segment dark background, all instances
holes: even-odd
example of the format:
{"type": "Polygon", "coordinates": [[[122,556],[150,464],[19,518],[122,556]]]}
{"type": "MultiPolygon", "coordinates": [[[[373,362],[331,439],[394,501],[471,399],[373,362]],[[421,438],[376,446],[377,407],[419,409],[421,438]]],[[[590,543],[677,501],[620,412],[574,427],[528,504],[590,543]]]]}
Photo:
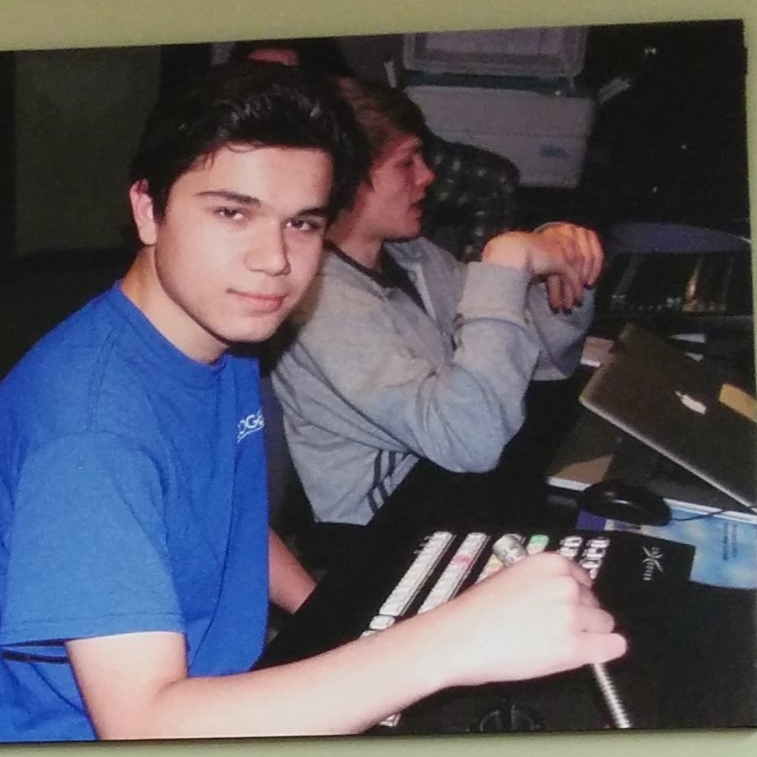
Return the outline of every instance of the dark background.
{"type": "MultiPolygon", "coordinates": [[[[597,26],[589,28],[583,67],[574,84],[593,95],[615,77],[624,77],[631,86],[597,107],[581,180],[575,190],[524,187],[520,195],[518,224],[527,228],[548,219],[561,218],[603,227],[618,221],[661,221],[687,223],[749,235],[745,110],[746,54],[741,20],[597,26]]],[[[126,169],[145,115],[157,96],[227,54],[229,45],[191,44],[160,47],[0,53],[0,258],[69,250],[105,250],[123,246],[123,230],[127,224],[126,169]]],[[[351,67],[360,75],[383,77],[382,58],[396,56],[402,40],[398,34],[345,38],[338,40],[351,67]]]]}

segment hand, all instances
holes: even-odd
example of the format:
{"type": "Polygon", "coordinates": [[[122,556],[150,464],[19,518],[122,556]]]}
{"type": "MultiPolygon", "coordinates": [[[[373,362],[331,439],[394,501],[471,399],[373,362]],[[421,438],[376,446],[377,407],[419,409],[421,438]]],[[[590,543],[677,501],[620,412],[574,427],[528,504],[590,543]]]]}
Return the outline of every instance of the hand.
{"type": "Polygon", "coordinates": [[[593,287],[601,273],[604,256],[601,244],[597,235],[594,231],[574,224],[560,223],[550,225],[535,233],[559,248],[570,269],[577,276],[552,273],[547,275],[545,281],[550,306],[556,309],[563,308],[569,309],[575,304],[580,304],[583,296],[583,289],[593,287]]]}
{"type": "Polygon", "coordinates": [[[448,685],[471,685],[495,681],[518,680],[542,676],[580,667],[586,664],[607,662],[626,653],[626,639],[613,631],[614,621],[611,615],[600,608],[591,590],[591,580],[586,572],[571,561],[554,553],[545,553],[527,558],[472,587],[454,600],[437,609],[440,635],[450,643],[449,654],[438,648],[438,659],[448,660],[455,668],[448,685]]]}
{"type": "Polygon", "coordinates": [[[555,223],[535,232],[508,232],[493,238],[487,244],[482,254],[482,261],[526,269],[534,279],[545,281],[550,306],[555,309],[569,309],[583,301],[584,289],[594,285],[602,269],[603,251],[596,233],[588,229],[568,223],[555,223]]]}

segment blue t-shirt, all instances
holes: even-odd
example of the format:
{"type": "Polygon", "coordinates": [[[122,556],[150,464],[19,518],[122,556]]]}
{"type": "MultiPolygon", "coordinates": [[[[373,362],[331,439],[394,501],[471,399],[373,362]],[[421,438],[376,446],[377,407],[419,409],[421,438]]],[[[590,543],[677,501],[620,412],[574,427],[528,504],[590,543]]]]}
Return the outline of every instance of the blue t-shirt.
{"type": "Polygon", "coordinates": [[[268,601],[267,512],[263,428],[256,361],[227,354],[210,367],[193,361],[166,341],[115,285],[41,339],[0,385],[0,741],[83,740],[95,737],[66,656],[64,640],[143,631],[177,631],[186,636],[189,673],[193,676],[220,675],[248,670],[263,649],[268,601]]]}

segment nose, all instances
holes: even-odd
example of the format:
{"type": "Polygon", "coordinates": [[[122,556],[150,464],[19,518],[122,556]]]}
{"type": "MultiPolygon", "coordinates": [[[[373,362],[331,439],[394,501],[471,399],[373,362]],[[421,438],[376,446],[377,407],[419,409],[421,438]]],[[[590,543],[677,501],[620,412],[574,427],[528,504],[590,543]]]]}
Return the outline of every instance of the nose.
{"type": "Polygon", "coordinates": [[[273,276],[288,274],[290,269],[288,250],[283,229],[278,224],[274,227],[265,232],[258,228],[253,239],[249,241],[244,257],[244,263],[246,268],[251,271],[258,271],[273,276]]]}
{"type": "Polygon", "coordinates": [[[419,157],[418,173],[416,180],[419,186],[425,189],[432,183],[435,177],[435,173],[428,165],[423,158],[419,157]]]}

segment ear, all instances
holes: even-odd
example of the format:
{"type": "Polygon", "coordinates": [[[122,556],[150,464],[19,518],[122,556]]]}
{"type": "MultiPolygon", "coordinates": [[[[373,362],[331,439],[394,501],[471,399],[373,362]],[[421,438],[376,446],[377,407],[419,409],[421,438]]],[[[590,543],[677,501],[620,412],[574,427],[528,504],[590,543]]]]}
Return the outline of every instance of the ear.
{"type": "Polygon", "coordinates": [[[156,220],[153,201],[148,192],[146,180],[140,180],[131,185],[129,195],[133,219],[139,235],[140,241],[147,246],[154,245],[156,241],[158,224],[156,220]]]}

